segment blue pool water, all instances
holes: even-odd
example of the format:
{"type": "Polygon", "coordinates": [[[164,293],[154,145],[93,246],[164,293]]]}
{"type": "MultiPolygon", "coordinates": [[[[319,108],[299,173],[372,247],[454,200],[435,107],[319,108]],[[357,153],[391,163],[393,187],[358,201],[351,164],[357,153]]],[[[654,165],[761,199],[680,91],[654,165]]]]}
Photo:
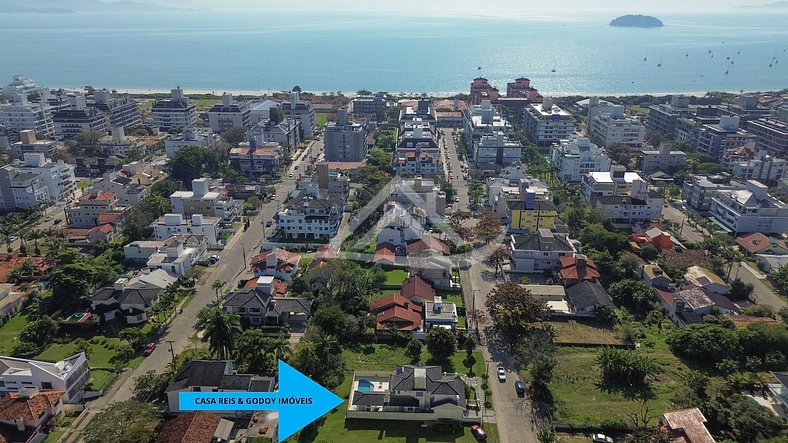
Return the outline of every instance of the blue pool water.
{"type": "Polygon", "coordinates": [[[358,387],[357,390],[359,391],[366,392],[373,391],[374,387],[371,381],[365,379],[361,379],[358,383],[358,387]]]}

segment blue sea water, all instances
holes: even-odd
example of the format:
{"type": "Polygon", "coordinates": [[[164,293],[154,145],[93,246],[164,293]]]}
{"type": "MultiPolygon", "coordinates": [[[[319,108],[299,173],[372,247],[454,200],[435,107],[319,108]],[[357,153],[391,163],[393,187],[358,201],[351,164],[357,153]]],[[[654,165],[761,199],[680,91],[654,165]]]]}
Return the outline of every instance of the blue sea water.
{"type": "Polygon", "coordinates": [[[710,90],[772,90],[788,87],[788,15],[735,14],[664,16],[665,27],[653,29],[614,28],[607,25],[611,16],[507,18],[377,16],[275,13],[236,14],[196,11],[154,13],[0,14],[0,84],[16,73],[34,78],[41,85],[71,87],[85,85],[123,89],[164,89],[179,85],[187,89],[268,91],[288,89],[297,84],[307,91],[355,91],[362,88],[382,91],[435,92],[467,91],[472,78],[482,75],[501,88],[514,77],[527,76],[544,94],[698,92],[710,90]]]}

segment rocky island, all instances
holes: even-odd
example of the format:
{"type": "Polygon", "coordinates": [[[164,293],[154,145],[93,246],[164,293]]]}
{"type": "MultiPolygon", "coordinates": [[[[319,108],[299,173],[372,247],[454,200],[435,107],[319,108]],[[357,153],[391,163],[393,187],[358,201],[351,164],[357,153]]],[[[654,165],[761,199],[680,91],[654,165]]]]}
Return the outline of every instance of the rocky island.
{"type": "Polygon", "coordinates": [[[616,18],[611,21],[609,25],[616,27],[627,27],[650,28],[660,27],[664,26],[663,22],[656,17],[643,15],[625,15],[616,18]]]}

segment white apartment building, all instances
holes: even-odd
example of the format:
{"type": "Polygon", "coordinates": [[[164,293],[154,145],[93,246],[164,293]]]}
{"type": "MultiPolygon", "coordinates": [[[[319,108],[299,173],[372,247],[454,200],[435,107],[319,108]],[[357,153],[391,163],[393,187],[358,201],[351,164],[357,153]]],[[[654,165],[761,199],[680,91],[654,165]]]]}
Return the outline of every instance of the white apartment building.
{"type": "Polygon", "coordinates": [[[521,164],[522,151],[523,147],[519,141],[507,139],[503,132],[499,132],[495,134],[483,135],[479,141],[475,146],[474,160],[477,167],[489,169],[497,169],[500,167],[515,166],[521,164]]]}
{"type": "Polygon", "coordinates": [[[735,236],[744,233],[760,232],[767,235],[772,234],[780,235],[788,232],[788,205],[769,195],[767,186],[755,180],[747,180],[744,190],[730,190],[720,191],[712,198],[710,212],[715,219],[732,231],[735,236]]]}
{"type": "Polygon", "coordinates": [[[582,176],[591,172],[601,172],[610,171],[611,167],[611,161],[607,155],[605,150],[592,143],[590,139],[586,138],[571,137],[570,139],[564,139],[552,146],[551,151],[551,161],[558,167],[558,171],[557,175],[559,180],[570,182],[579,182],[582,176]]]}
{"type": "Polygon", "coordinates": [[[606,112],[598,113],[589,121],[589,131],[591,138],[601,146],[606,148],[612,144],[624,144],[632,148],[642,148],[645,136],[645,127],[638,117],[626,115],[623,107],[615,107],[611,113],[606,112]]]}
{"type": "Polygon", "coordinates": [[[262,100],[250,103],[249,108],[250,112],[249,125],[254,126],[258,124],[262,121],[270,119],[271,110],[274,109],[281,110],[281,103],[271,100],[262,100]]]}
{"type": "Polygon", "coordinates": [[[154,125],[163,131],[168,131],[172,129],[185,128],[193,125],[197,122],[196,104],[191,102],[183,93],[182,89],[179,87],[171,91],[171,97],[166,99],[159,100],[155,102],[151,109],[151,113],[154,125]]]}
{"type": "Polygon", "coordinates": [[[126,156],[132,150],[136,150],[144,154],[146,150],[144,142],[140,139],[136,137],[126,136],[124,128],[121,125],[120,127],[111,127],[111,135],[103,137],[99,139],[99,149],[103,151],[108,155],[113,155],[126,156]]]}
{"type": "Polygon", "coordinates": [[[222,102],[215,105],[209,109],[208,113],[209,124],[212,131],[217,133],[221,133],[234,128],[247,128],[250,124],[250,110],[248,102],[234,102],[231,94],[225,92],[222,96],[222,102]]]}
{"type": "Polygon", "coordinates": [[[689,207],[701,212],[705,212],[710,210],[712,199],[718,193],[722,191],[735,190],[743,190],[745,187],[743,183],[732,181],[729,173],[724,175],[704,176],[693,175],[685,180],[682,189],[682,199],[686,202],[689,207]]]}
{"type": "Polygon", "coordinates": [[[733,176],[745,180],[755,180],[767,184],[773,185],[777,183],[785,177],[788,177],[788,160],[781,158],[777,158],[768,154],[766,150],[760,150],[755,159],[744,161],[736,162],[732,164],[732,170],[733,176]]]}
{"type": "Polygon", "coordinates": [[[424,121],[417,117],[412,120],[402,122],[398,134],[398,142],[394,153],[393,166],[397,171],[416,175],[431,177],[439,173],[441,165],[437,135],[435,125],[428,121],[424,121]]]}
{"type": "Polygon", "coordinates": [[[165,151],[167,158],[173,158],[179,149],[186,146],[203,147],[214,147],[220,141],[220,137],[207,128],[192,127],[185,127],[182,133],[178,134],[171,134],[166,137],[164,141],[165,147],[165,151]]]}
{"type": "Polygon", "coordinates": [[[315,110],[310,101],[301,100],[300,95],[302,91],[300,87],[297,86],[292,89],[290,100],[282,102],[281,109],[285,116],[289,117],[294,120],[300,122],[300,134],[302,138],[311,138],[315,128],[315,110]]]}
{"type": "Polygon", "coordinates": [[[148,195],[148,188],[130,178],[113,171],[104,173],[101,180],[97,180],[93,185],[93,189],[98,192],[108,192],[116,194],[119,204],[125,206],[134,206],[140,203],[141,200],[148,195]]]}
{"type": "Polygon", "coordinates": [[[111,192],[100,192],[98,193],[85,193],[80,196],[76,206],[66,208],[67,220],[69,227],[80,228],[91,228],[99,225],[99,217],[105,214],[123,214],[128,208],[119,205],[117,195],[111,192]]]}
{"type": "Polygon", "coordinates": [[[181,277],[186,276],[198,262],[205,259],[207,255],[208,242],[204,236],[198,235],[175,235],[164,241],[162,247],[150,256],[146,263],[149,269],[154,270],[161,269],[174,276],[181,277]]]}
{"type": "Polygon", "coordinates": [[[192,180],[192,191],[175,191],[170,197],[172,212],[181,214],[187,218],[195,214],[200,214],[207,217],[218,217],[222,222],[226,223],[234,221],[239,214],[242,201],[231,199],[218,192],[210,191],[210,184],[209,179],[203,178],[192,180]]]}
{"type": "Polygon", "coordinates": [[[575,124],[574,119],[571,114],[554,104],[552,98],[545,97],[542,103],[533,103],[529,104],[525,111],[524,120],[524,132],[531,141],[539,146],[548,146],[561,140],[568,139],[572,136],[575,128],[575,124]]]}
{"type": "Polygon", "coordinates": [[[5,100],[12,101],[18,96],[22,96],[27,97],[31,94],[44,92],[42,91],[47,88],[39,87],[34,80],[25,77],[21,75],[13,75],[11,83],[10,83],[2,87],[2,95],[5,100]]]}
{"type": "Polygon", "coordinates": [[[208,247],[213,249],[222,248],[219,244],[219,218],[204,216],[200,214],[194,214],[188,219],[183,217],[183,215],[178,213],[168,213],[156,220],[150,225],[153,229],[155,238],[161,240],[168,239],[174,235],[193,235],[204,236],[208,244],[208,247]]]}
{"type": "Polygon", "coordinates": [[[334,237],[338,231],[342,218],[345,203],[324,193],[321,194],[317,186],[311,186],[308,190],[295,191],[299,194],[292,198],[277,215],[277,227],[283,231],[286,238],[296,238],[301,237],[305,238],[324,239],[334,237]]]}
{"type": "Polygon", "coordinates": [[[496,135],[502,132],[507,139],[512,133],[513,129],[511,125],[490,102],[490,100],[482,100],[481,104],[477,105],[472,105],[463,111],[463,122],[464,130],[463,135],[468,151],[472,156],[476,151],[475,146],[480,142],[482,137],[486,135],[496,135]]]}
{"type": "Polygon", "coordinates": [[[49,203],[51,199],[48,188],[39,174],[19,171],[12,166],[6,165],[0,169],[0,196],[2,199],[2,210],[9,212],[15,211],[17,209],[26,209],[49,203]]]}
{"type": "Polygon", "coordinates": [[[42,179],[48,190],[51,201],[69,200],[75,194],[77,181],[74,172],[74,166],[60,160],[53,162],[45,157],[43,153],[30,152],[24,154],[24,163],[16,168],[21,172],[27,172],[36,174],[42,179]]]}
{"type": "Polygon", "coordinates": [[[10,153],[13,159],[22,159],[25,153],[43,153],[46,157],[51,158],[59,144],[56,140],[38,140],[33,130],[24,130],[19,132],[20,141],[13,143],[10,148],[10,153]]]}
{"type": "Polygon", "coordinates": [[[229,154],[229,161],[233,168],[241,174],[254,177],[261,175],[273,175],[277,170],[281,160],[281,148],[279,144],[275,142],[264,142],[260,145],[254,140],[248,143],[242,143],[239,147],[230,149],[229,154]]]}
{"type": "Polygon", "coordinates": [[[75,403],[81,400],[84,386],[89,382],[90,374],[86,354],[81,352],[54,363],[4,356],[0,356],[0,367],[3,371],[0,375],[0,392],[5,393],[16,392],[25,387],[34,387],[42,391],[61,391],[66,392],[62,398],[64,403],[75,403]]]}
{"type": "Polygon", "coordinates": [[[88,103],[89,107],[95,108],[109,116],[108,127],[119,127],[126,128],[141,124],[142,121],[137,103],[133,98],[127,97],[114,97],[110,90],[105,89],[94,91],[93,97],[93,101],[88,103]]]}
{"type": "Polygon", "coordinates": [[[18,133],[24,130],[30,130],[34,131],[36,135],[44,139],[49,139],[55,137],[55,127],[52,118],[52,112],[50,107],[45,103],[30,103],[25,96],[17,96],[17,101],[13,101],[5,104],[0,104],[0,124],[4,126],[13,133],[18,133]]]}
{"type": "Polygon", "coordinates": [[[390,194],[389,200],[396,202],[406,208],[416,207],[424,209],[429,217],[434,214],[441,216],[446,214],[446,195],[434,180],[430,179],[426,179],[418,175],[411,179],[400,179],[394,185],[390,194]]]}
{"type": "Polygon", "coordinates": [[[757,142],[757,136],[749,133],[739,127],[740,116],[721,116],[719,124],[707,124],[702,127],[699,134],[697,146],[698,151],[706,153],[717,159],[723,155],[727,150],[757,142]]]}
{"type": "Polygon", "coordinates": [[[686,163],[686,152],[671,150],[672,144],[663,142],[660,146],[658,150],[641,150],[638,159],[638,168],[643,174],[647,176],[659,171],[671,174],[682,168],[686,163]]]}
{"type": "Polygon", "coordinates": [[[73,138],[82,132],[96,131],[97,132],[106,132],[109,127],[109,115],[98,109],[87,106],[86,99],[84,95],[79,95],[70,99],[72,105],[68,108],[62,109],[54,113],[52,117],[55,133],[55,137],[60,140],[69,139],[73,138]]]}
{"type": "Polygon", "coordinates": [[[267,142],[274,142],[280,144],[284,149],[284,154],[288,155],[295,150],[301,140],[301,133],[300,122],[291,118],[286,118],[278,123],[268,119],[262,120],[248,131],[246,135],[250,142],[254,140],[257,145],[261,145],[267,142]]]}
{"type": "Polygon", "coordinates": [[[626,172],[621,168],[614,168],[613,172],[594,172],[584,175],[581,186],[582,194],[586,202],[592,207],[601,209],[611,220],[614,226],[621,228],[630,228],[641,223],[660,219],[664,198],[656,192],[649,189],[647,183],[636,173],[626,172]]]}

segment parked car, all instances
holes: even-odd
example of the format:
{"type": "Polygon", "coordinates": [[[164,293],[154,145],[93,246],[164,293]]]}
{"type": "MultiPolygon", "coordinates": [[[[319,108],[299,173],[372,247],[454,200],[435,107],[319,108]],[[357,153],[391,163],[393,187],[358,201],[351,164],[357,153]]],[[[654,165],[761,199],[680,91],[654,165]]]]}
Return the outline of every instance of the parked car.
{"type": "Polygon", "coordinates": [[[500,382],[505,382],[506,380],[506,374],[505,370],[502,366],[498,366],[497,371],[497,375],[500,382]]]}
{"type": "Polygon", "coordinates": [[[293,173],[289,173],[288,176],[288,178],[293,178],[293,173]]]}
{"type": "Polygon", "coordinates": [[[601,433],[595,433],[597,434],[592,434],[592,439],[593,443],[614,443],[613,439],[601,433]]]}
{"type": "Polygon", "coordinates": [[[525,393],[525,384],[522,380],[517,380],[515,383],[515,389],[518,395],[524,395],[525,393]]]}
{"type": "Polygon", "coordinates": [[[265,227],[271,227],[272,225],[272,221],[270,220],[265,223],[265,227]]]}
{"type": "Polygon", "coordinates": [[[46,218],[45,216],[45,221],[47,221],[48,222],[53,220],[53,217],[51,216],[47,216],[46,218]]]}
{"type": "Polygon", "coordinates": [[[58,224],[62,222],[62,219],[58,218],[54,220],[53,224],[58,224]]]}
{"type": "Polygon", "coordinates": [[[143,352],[143,356],[149,356],[155,349],[157,345],[155,342],[148,342],[143,352]]]}
{"type": "Polygon", "coordinates": [[[209,262],[212,264],[216,263],[220,260],[220,256],[214,254],[209,257],[209,262]]]}
{"type": "Polygon", "coordinates": [[[486,433],[481,427],[481,426],[477,424],[475,424],[470,427],[472,435],[478,440],[476,441],[486,441],[487,438],[486,433]]]}

